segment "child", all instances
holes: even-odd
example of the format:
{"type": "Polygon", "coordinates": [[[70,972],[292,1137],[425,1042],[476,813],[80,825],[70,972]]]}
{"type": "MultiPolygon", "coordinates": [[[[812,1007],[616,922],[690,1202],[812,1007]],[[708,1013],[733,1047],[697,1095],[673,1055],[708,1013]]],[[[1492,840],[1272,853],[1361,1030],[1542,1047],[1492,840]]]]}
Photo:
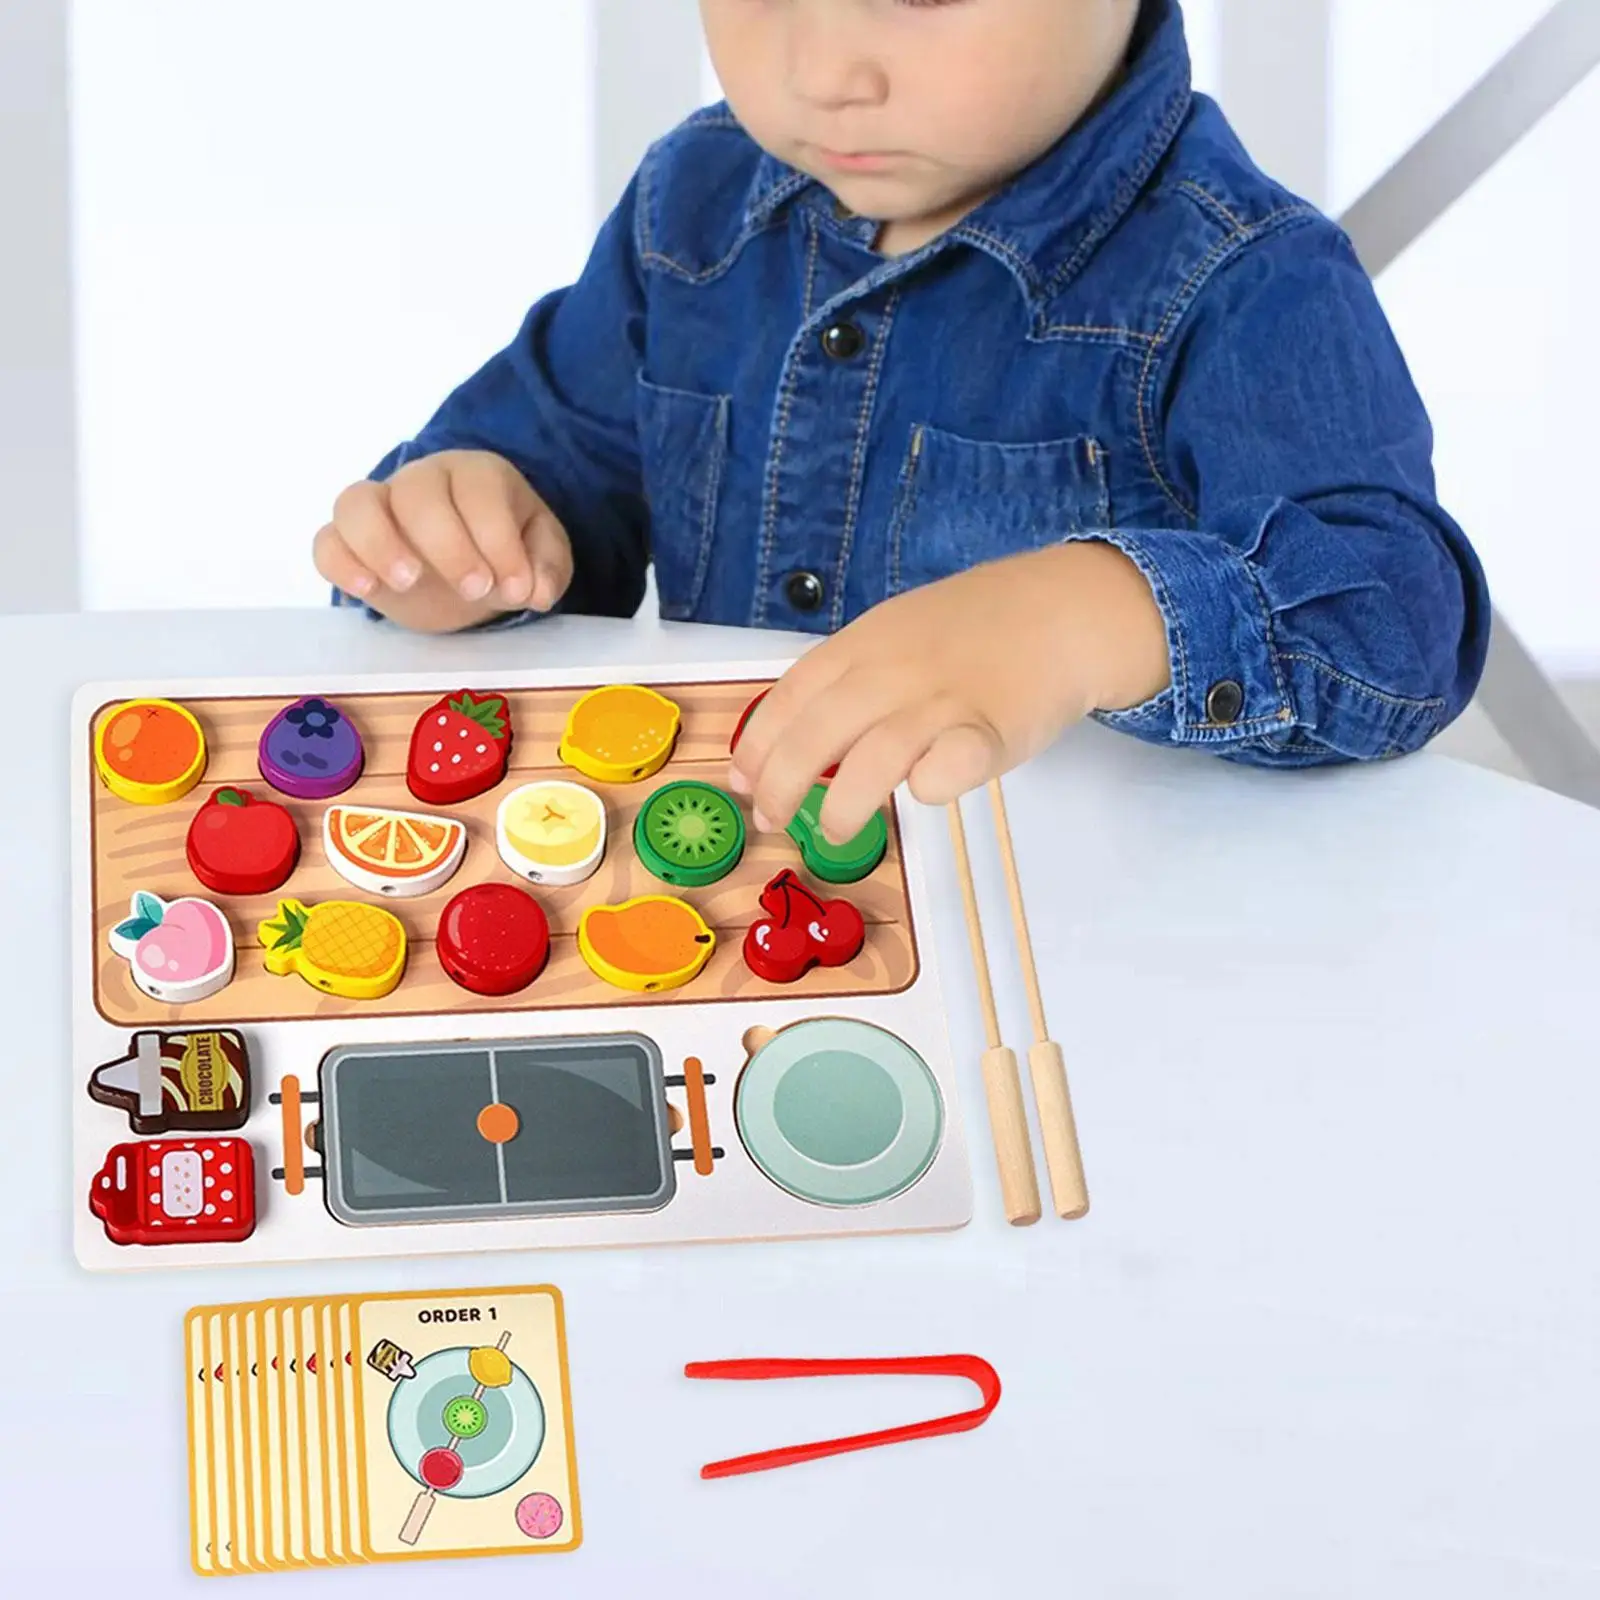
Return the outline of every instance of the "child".
{"type": "Polygon", "coordinates": [[[1194,93],[1178,0],[702,0],[705,30],[728,103],[697,114],[651,150],[575,285],[536,304],[514,342],[451,396],[423,431],[342,496],[316,543],[317,566],[337,589],[410,628],[449,631],[553,611],[631,616],[653,562],[664,617],[833,634],[791,669],[748,726],[732,776],[763,828],[783,828],[819,774],[837,762],[822,824],[833,839],[850,838],[903,779],[923,802],[942,803],[1029,758],[1086,715],[1143,738],[1275,766],[1383,758],[1417,749],[1462,710],[1482,672],[1491,610],[1470,545],[1435,500],[1429,422],[1367,278],[1338,228],[1257,171],[1214,104],[1194,93]]]}

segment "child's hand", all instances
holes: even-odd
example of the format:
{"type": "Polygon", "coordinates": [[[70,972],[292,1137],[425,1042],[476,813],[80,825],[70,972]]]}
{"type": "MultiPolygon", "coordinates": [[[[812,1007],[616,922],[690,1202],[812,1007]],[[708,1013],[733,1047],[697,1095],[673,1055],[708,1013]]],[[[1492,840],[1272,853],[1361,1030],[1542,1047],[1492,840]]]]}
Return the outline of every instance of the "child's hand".
{"type": "Polygon", "coordinates": [[[871,610],[798,661],[757,709],[740,741],[730,785],[752,797],[758,827],[770,831],[785,828],[822,772],[838,763],[822,813],[823,833],[837,843],[855,837],[903,780],[924,804],[945,804],[1039,753],[1068,725],[1096,710],[1128,709],[1161,692],[1171,674],[1164,623],[1148,584],[1130,560],[1105,543],[1076,543],[1007,558],[903,594],[871,610]]]}
{"type": "Polygon", "coordinates": [[[469,627],[500,613],[525,608],[548,612],[561,598],[572,578],[572,552],[565,529],[518,470],[502,457],[482,451],[447,451],[410,462],[385,483],[362,481],[346,489],[335,504],[333,520],[315,536],[314,557],[318,572],[335,587],[359,598],[401,625],[425,632],[447,632],[469,627]]]}

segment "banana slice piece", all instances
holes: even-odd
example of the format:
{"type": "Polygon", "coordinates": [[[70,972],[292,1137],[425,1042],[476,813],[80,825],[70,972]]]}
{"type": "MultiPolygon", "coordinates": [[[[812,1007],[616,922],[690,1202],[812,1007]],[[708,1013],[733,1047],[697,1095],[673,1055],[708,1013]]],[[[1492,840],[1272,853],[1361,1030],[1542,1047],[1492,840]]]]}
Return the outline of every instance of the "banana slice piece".
{"type": "Polygon", "coordinates": [[[606,808],[600,796],[585,786],[564,781],[548,780],[520,787],[504,798],[497,812],[497,847],[504,862],[517,875],[533,883],[548,886],[565,886],[581,883],[593,875],[604,858],[607,830],[606,808]]]}

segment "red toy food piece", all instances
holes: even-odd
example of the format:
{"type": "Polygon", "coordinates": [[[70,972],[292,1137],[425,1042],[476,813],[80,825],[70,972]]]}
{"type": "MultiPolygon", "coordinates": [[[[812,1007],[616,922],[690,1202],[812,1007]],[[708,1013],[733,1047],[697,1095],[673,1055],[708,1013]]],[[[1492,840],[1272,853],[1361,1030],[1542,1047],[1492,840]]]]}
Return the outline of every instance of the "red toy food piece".
{"type": "Polygon", "coordinates": [[[425,803],[437,806],[453,806],[489,791],[504,778],[508,764],[512,734],[509,700],[502,694],[477,695],[467,690],[442,698],[421,715],[412,733],[406,778],[411,792],[425,803]]]}
{"type": "Polygon", "coordinates": [[[101,1220],[110,1239],[121,1246],[237,1242],[250,1237],[256,1222],[254,1155],[249,1142],[239,1138],[202,1138],[188,1141],[167,1140],[119,1144],[111,1149],[90,1190],[90,1210],[101,1220]]]}
{"type": "MultiPolygon", "coordinates": [[[[770,692],[765,690],[753,700],[741,716],[730,741],[730,756],[735,755],[741,738],[754,713],[770,692]]],[[[825,782],[837,776],[839,766],[835,765],[829,767],[821,776],[819,781],[825,782]]]]}
{"type": "Polygon", "coordinates": [[[451,979],[470,992],[491,996],[509,995],[531,984],[545,966],[551,949],[547,916],[530,893],[509,884],[483,884],[460,892],[446,905],[439,921],[436,946],[442,967],[451,979]]]}
{"type": "Polygon", "coordinates": [[[270,893],[285,884],[293,872],[300,856],[300,839],[294,819],[284,807],[272,801],[260,801],[246,791],[231,787],[219,788],[195,814],[187,834],[186,853],[191,871],[203,886],[222,895],[243,896],[270,893]]]}
{"type": "Polygon", "coordinates": [[[464,1474],[464,1465],[459,1455],[454,1451],[443,1447],[436,1447],[429,1450],[423,1455],[419,1464],[419,1475],[429,1488],[439,1491],[447,1491],[455,1487],[461,1480],[464,1474]]]}
{"type": "Polygon", "coordinates": [[[813,966],[836,967],[845,965],[861,952],[865,939],[865,923],[856,906],[842,899],[823,901],[810,891],[792,870],[785,869],[767,885],[760,898],[765,915],[749,928],[743,947],[745,963],[757,977],[775,984],[794,983],[813,966]]]}

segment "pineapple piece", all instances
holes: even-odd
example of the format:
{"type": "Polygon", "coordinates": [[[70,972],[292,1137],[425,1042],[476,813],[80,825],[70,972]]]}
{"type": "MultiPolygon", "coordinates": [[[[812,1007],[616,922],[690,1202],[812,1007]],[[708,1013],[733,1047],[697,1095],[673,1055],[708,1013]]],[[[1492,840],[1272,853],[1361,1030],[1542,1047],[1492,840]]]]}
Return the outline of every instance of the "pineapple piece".
{"type": "Polygon", "coordinates": [[[384,998],[399,985],[407,960],[407,938],[403,924],[386,909],[355,902],[329,901],[310,907],[295,899],[281,900],[276,917],[260,924],[258,931],[268,972],[281,976],[296,973],[317,989],[349,999],[372,1000],[384,998]]]}

